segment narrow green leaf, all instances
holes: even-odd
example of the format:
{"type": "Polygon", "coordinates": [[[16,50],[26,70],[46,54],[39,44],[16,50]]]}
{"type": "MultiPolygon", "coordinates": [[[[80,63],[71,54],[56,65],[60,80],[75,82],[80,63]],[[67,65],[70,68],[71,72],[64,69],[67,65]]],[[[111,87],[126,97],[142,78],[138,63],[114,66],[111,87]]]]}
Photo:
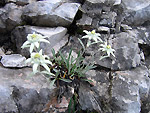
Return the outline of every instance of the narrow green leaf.
{"type": "Polygon", "coordinates": [[[81,80],[89,82],[94,82],[92,80],[86,79],[81,79],[81,80]]]}
{"type": "Polygon", "coordinates": [[[72,81],[68,79],[63,79],[61,78],[59,79],[65,82],[69,82],[68,83],[72,82],[72,81]]]}
{"type": "Polygon", "coordinates": [[[82,41],[78,38],[79,41],[82,46],[84,51],[85,51],[85,47],[82,41]]]}

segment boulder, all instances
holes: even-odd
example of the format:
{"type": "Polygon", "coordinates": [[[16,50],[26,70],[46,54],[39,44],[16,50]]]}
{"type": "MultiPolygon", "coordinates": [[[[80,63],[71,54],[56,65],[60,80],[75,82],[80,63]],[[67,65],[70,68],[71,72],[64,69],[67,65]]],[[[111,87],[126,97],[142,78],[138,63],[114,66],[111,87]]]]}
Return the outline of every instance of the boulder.
{"type": "Polygon", "coordinates": [[[22,24],[21,16],[22,14],[22,7],[19,7],[13,3],[8,3],[10,4],[6,4],[4,8],[0,8],[0,33],[3,34],[9,32],[15,28],[17,26],[22,24]]]}
{"type": "Polygon", "coordinates": [[[59,1],[54,3],[49,1],[38,1],[40,2],[32,3],[24,7],[23,14],[22,16],[24,21],[25,21],[31,25],[44,26],[49,26],[53,27],[60,26],[65,26],[65,27],[70,25],[73,21],[76,14],[80,5],[81,4],[75,3],[63,3],[59,2],[59,1]]]}
{"type": "MultiPolygon", "coordinates": [[[[33,77],[34,78],[29,78],[30,73],[31,75],[32,70],[31,68],[17,69],[12,69],[4,68],[0,66],[0,111],[1,113],[12,112],[16,113],[21,112],[21,113],[28,112],[32,112],[32,113],[36,111],[37,113],[37,111],[41,112],[49,98],[45,102],[41,101],[41,104],[40,101],[41,100],[45,99],[47,97],[45,97],[42,98],[42,94],[37,92],[44,91],[46,94],[48,91],[44,90],[41,89],[49,88],[49,84],[45,78],[42,75],[38,74],[33,77]]],[[[48,90],[50,91],[48,92],[52,92],[51,89],[48,90]]],[[[50,93],[48,94],[52,94],[50,93]]]]}
{"type": "Polygon", "coordinates": [[[134,69],[126,71],[119,71],[113,72],[101,70],[101,71],[94,70],[90,70],[87,74],[87,79],[92,80],[91,84],[94,86],[90,87],[89,84],[84,84],[86,83],[82,82],[79,89],[79,102],[82,110],[87,110],[87,109],[91,111],[94,110],[100,112],[104,112],[113,113],[111,112],[120,113],[140,113],[141,110],[144,109],[148,110],[149,101],[148,97],[149,93],[149,83],[150,85],[149,71],[145,66],[141,66],[134,69]]]}
{"type": "Polygon", "coordinates": [[[139,26],[143,24],[144,22],[149,21],[150,17],[150,1],[148,0],[143,0],[145,1],[141,0],[131,0],[130,2],[127,0],[123,0],[122,3],[124,5],[124,9],[125,17],[123,23],[134,26],[139,26]]]}
{"type": "Polygon", "coordinates": [[[15,102],[14,101],[11,97],[12,89],[13,88],[6,86],[8,85],[1,84],[0,87],[0,111],[1,113],[14,112],[15,113],[19,112],[15,102]]]}
{"type": "Polygon", "coordinates": [[[17,54],[13,54],[9,55],[3,55],[1,61],[1,62],[4,67],[8,67],[19,68],[26,67],[27,65],[26,63],[25,65],[26,58],[21,55],[17,54]]]}
{"type": "Polygon", "coordinates": [[[13,41],[16,44],[17,52],[23,55],[28,57],[29,56],[29,52],[28,50],[30,49],[26,48],[28,49],[21,49],[21,47],[26,40],[27,40],[27,36],[28,34],[32,34],[33,32],[41,34],[48,37],[47,39],[49,40],[50,44],[46,43],[41,43],[41,49],[43,49],[44,53],[50,56],[52,56],[51,49],[54,48],[56,52],[58,52],[60,48],[64,46],[68,41],[68,35],[65,33],[67,33],[67,29],[63,27],[50,28],[46,27],[27,26],[20,26],[16,28],[15,28],[11,34],[12,43],[13,41]]]}
{"type": "Polygon", "coordinates": [[[113,111],[116,113],[140,113],[141,109],[141,100],[142,102],[146,100],[147,100],[149,92],[149,88],[150,81],[149,76],[148,78],[149,73],[148,69],[144,66],[143,66],[127,71],[118,71],[113,74],[114,78],[113,79],[112,96],[112,101],[113,111]]]}
{"type": "Polygon", "coordinates": [[[102,71],[91,70],[87,72],[87,78],[88,80],[92,80],[91,85],[93,85],[92,87],[88,84],[83,82],[80,84],[79,93],[79,103],[81,107],[82,110],[87,110],[94,111],[94,110],[101,113],[106,112],[110,113],[112,112],[111,107],[109,103],[110,103],[110,97],[111,91],[110,93],[112,85],[111,81],[109,77],[109,72],[105,71],[102,72],[102,71]]]}

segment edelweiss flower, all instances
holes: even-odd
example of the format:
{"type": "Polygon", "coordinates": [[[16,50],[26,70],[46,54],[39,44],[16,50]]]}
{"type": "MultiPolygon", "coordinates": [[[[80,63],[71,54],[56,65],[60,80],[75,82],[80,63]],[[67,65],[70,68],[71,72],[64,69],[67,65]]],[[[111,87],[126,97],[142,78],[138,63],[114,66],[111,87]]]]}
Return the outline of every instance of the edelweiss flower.
{"type": "Polygon", "coordinates": [[[103,42],[101,38],[100,39],[100,34],[95,32],[95,30],[93,30],[90,32],[86,30],[82,31],[86,33],[86,35],[81,38],[87,38],[88,39],[87,46],[87,47],[92,44],[100,42],[103,42]],[[95,41],[93,42],[95,43],[91,43],[91,40],[95,41]]]}
{"type": "Polygon", "coordinates": [[[107,55],[105,56],[103,56],[99,59],[102,59],[106,57],[110,57],[111,53],[115,58],[114,52],[115,50],[111,48],[111,46],[106,43],[108,42],[103,43],[105,44],[101,44],[99,45],[103,48],[98,49],[100,50],[107,53],[107,55]]]}
{"type": "Polygon", "coordinates": [[[39,42],[42,42],[51,43],[47,40],[43,38],[46,38],[46,36],[43,36],[39,34],[36,34],[35,32],[32,34],[28,34],[27,39],[26,43],[25,41],[21,48],[22,48],[30,47],[30,53],[32,53],[35,47],[38,48],[39,48],[40,44],[39,42]]]}
{"type": "Polygon", "coordinates": [[[26,61],[26,63],[31,63],[33,66],[33,72],[34,74],[38,72],[38,68],[40,65],[44,67],[49,73],[50,71],[50,70],[48,66],[47,65],[47,64],[51,64],[52,66],[52,62],[49,60],[48,59],[50,58],[46,55],[42,55],[42,50],[40,50],[39,53],[34,53],[36,52],[31,53],[31,58],[28,58],[26,61]]]}

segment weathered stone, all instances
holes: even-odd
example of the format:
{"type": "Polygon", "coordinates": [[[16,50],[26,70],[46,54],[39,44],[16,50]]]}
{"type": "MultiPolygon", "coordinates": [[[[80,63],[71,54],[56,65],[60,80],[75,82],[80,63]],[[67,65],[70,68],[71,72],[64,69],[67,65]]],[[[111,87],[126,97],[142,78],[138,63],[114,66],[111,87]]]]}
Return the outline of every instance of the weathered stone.
{"type": "Polygon", "coordinates": [[[28,26],[19,26],[21,27],[17,27],[12,33],[11,37],[12,41],[16,44],[17,50],[17,52],[25,56],[29,56],[29,52],[28,49],[21,49],[22,44],[28,39],[26,38],[28,34],[32,34],[34,32],[41,34],[48,37],[48,39],[50,42],[50,44],[46,43],[41,43],[41,44],[40,48],[43,49],[44,53],[50,56],[52,56],[51,49],[54,48],[56,52],[68,42],[68,35],[66,35],[67,29],[63,27],[52,28],[44,27],[28,26]]]}
{"type": "Polygon", "coordinates": [[[141,0],[131,0],[130,2],[127,0],[123,0],[122,3],[123,5],[124,3],[124,10],[126,17],[125,15],[124,23],[128,24],[129,25],[133,25],[131,26],[136,25],[136,26],[138,25],[142,25],[142,24],[150,19],[150,10],[149,12],[150,8],[150,1],[148,0],[143,0],[145,1],[141,0]]]}
{"type": "Polygon", "coordinates": [[[0,87],[0,112],[3,113],[9,113],[7,112],[11,113],[9,112],[14,113],[15,113],[19,112],[17,107],[16,104],[11,97],[12,89],[12,88],[7,86],[3,84],[1,84],[0,87]]]}
{"type": "Polygon", "coordinates": [[[100,105],[100,102],[96,100],[98,100],[98,98],[96,98],[96,96],[93,91],[90,90],[90,88],[83,84],[80,84],[79,93],[79,98],[80,96],[79,101],[79,102],[81,106],[82,111],[83,110],[87,110],[92,111],[94,110],[98,112],[102,112],[100,105]]]}
{"type": "Polygon", "coordinates": [[[93,87],[89,87],[88,88],[89,84],[82,84],[79,90],[79,102],[81,106],[81,108],[85,110],[86,109],[88,109],[92,111],[93,110],[104,112],[112,112],[110,104],[110,99],[112,84],[111,78],[108,76],[110,76],[110,72],[106,72],[104,71],[102,72],[94,70],[91,70],[87,72],[87,78],[88,80],[92,80],[91,84],[93,84],[93,87]]]}
{"type": "Polygon", "coordinates": [[[147,68],[143,66],[139,67],[135,68],[137,69],[133,69],[129,71],[119,71],[115,72],[113,81],[112,94],[112,101],[113,111],[116,113],[140,113],[141,109],[141,101],[145,100],[145,98],[147,98],[149,92],[149,88],[150,80],[148,76],[149,74],[149,72],[147,68]]]}
{"type": "Polygon", "coordinates": [[[56,3],[44,1],[38,1],[40,2],[33,3],[26,6],[23,11],[23,15],[22,16],[24,20],[28,23],[33,24],[31,25],[46,26],[69,26],[72,22],[73,21],[76,14],[80,5],[81,4],[75,3],[64,3],[58,2],[56,3]]]}
{"type": "MultiPolygon", "coordinates": [[[[28,78],[32,71],[32,69],[31,68],[17,69],[11,69],[0,67],[0,101],[0,112],[4,113],[9,112],[13,112],[17,113],[19,108],[21,112],[21,113],[25,113],[23,111],[29,112],[29,111],[33,112],[38,111],[38,106],[40,110],[42,110],[40,106],[46,104],[46,101],[45,103],[41,101],[41,103],[40,104],[40,99],[42,100],[39,96],[37,92],[39,92],[43,88],[49,88],[49,84],[45,78],[41,75],[38,74],[36,75],[32,78],[28,78]]],[[[44,96],[43,98],[45,98],[44,96]]]]}
{"type": "Polygon", "coordinates": [[[116,17],[118,15],[114,12],[106,12],[102,14],[101,19],[98,24],[102,26],[106,26],[113,27],[115,26],[116,17]]]}
{"type": "Polygon", "coordinates": [[[92,18],[88,16],[85,14],[83,14],[81,19],[77,21],[77,25],[82,26],[88,26],[92,25],[92,18]]]}
{"type": "Polygon", "coordinates": [[[2,65],[5,67],[12,67],[21,68],[27,66],[27,64],[25,64],[26,58],[21,55],[17,54],[12,54],[10,55],[3,55],[1,61],[2,65]]]}
{"type": "Polygon", "coordinates": [[[9,32],[17,26],[22,24],[21,16],[22,14],[22,8],[17,6],[18,5],[16,5],[12,3],[8,3],[10,4],[6,4],[4,8],[0,8],[0,33],[4,33],[3,34],[7,32],[9,32]]]}
{"type": "Polygon", "coordinates": [[[14,3],[18,5],[26,5],[33,2],[36,2],[36,0],[4,0],[7,2],[5,3],[10,3],[10,2],[14,3]]]}
{"type": "Polygon", "coordinates": [[[99,28],[98,26],[98,31],[101,32],[103,32],[110,33],[110,29],[109,28],[104,26],[100,26],[99,28]]]}

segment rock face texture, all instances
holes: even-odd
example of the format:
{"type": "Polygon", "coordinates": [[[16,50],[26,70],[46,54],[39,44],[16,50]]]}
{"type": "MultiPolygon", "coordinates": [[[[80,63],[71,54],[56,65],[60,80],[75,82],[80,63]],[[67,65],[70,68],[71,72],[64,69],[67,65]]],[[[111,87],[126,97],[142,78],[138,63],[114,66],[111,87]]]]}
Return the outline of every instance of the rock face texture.
{"type": "Polygon", "coordinates": [[[68,113],[69,108],[74,106],[73,101],[71,102],[71,97],[76,97],[78,103],[75,108],[78,113],[88,112],[101,113],[150,113],[150,50],[149,52],[150,46],[150,0],[70,0],[0,0],[0,78],[0,113],[39,113],[48,112],[68,113]],[[60,88],[56,87],[49,88],[49,83],[43,75],[38,74],[31,78],[28,77],[31,75],[32,69],[25,64],[25,60],[30,55],[27,49],[21,49],[22,44],[27,40],[27,35],[34,32],[46,36],[50,43],[51,44],[41,43],[40,47],[43,49],[43,53],[51,57],[52,57],[51,49],[54,48],[57,54],[60,49],[64,55],[68,55],[71,48],[72,48],[74,57],[77,57],[77,52],[84,49],[78,39],[79,37],[85,46],[88,40],[80,38],[84,35],[83,30],[93,31],[94,30],[99,33],[102,40],[107,42],[115,51],[115,57],[111,56],[107,58],[100,60],[100,56],[104,54],[97,50],[100,48],[98,44],[94,44],[87,48],[83,56],[85,59],[83,63],[85,65],[92,62],[97,67],[87,72],[87,79],[93,81],[91,82],[82,81],[76,89],[70,86],[66,88],[66,85],[60,88]],[[72,102],[72,106],[68,104],[72,102]]]}
{"type": "Polygon", "coordinates": [[[21,16],[22,14],[22,8],[12,3],[8,3],[10,4],[6,4],[4,8],[0,8],[0,31],[1,33],[5,33],[9,32],[17,26],[22,24],[21,16]]]}
{"type": "Polygon", "coordinates": [[[22,68],[20,67],[24,67],[28,66],[25,64],[26,58],[18,54],[12,54],[10,55],[3,55],[1,61],[2,65],[5,67],[15,67],[22,68]]]}
{"type": "Polygon", "coordinates": [[[47,1],[38,1],[40,2],[33,3],[26,6],[25,7],[23,11],[23,15],[22,16],[24,20],[28,23],[35,25],[42,26],[62,26],[66,27],[64,26],[69,26],[72,22],[75,16],[75,15],[77,12],[80,5],[76,3],[64,3],[62,4],[61,2],[55,3],[51,3],[47,1]]]}

